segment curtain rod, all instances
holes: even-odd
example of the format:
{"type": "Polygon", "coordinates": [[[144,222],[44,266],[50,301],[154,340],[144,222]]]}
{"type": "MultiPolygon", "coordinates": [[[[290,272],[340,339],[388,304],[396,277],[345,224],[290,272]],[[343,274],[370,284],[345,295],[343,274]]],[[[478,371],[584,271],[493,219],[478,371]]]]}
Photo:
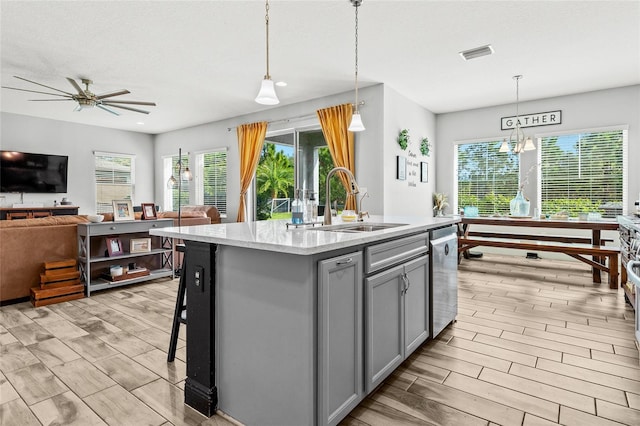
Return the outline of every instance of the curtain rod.
{"type": "MultiPolygon", "coordinates": [[[[305,119],[316,117],[316,114],[306,114],[308,115],[304,115],[292,117],[270,121],[267,122],[268,125],[271,124],[283,122],[289,122],[289,121],[305,119]]],[[[229,127],[226,129],[230,132],[232,130],[237,128],[237,126],[232,126],[234,127],[229,127]]],[[[363,100],[358,102],[358,106],[366,105],[365,104],[365,100],[364,102],[363,100]]],[[[352,108],[356,106],[352,103],[351,102],[352,108]]]]}

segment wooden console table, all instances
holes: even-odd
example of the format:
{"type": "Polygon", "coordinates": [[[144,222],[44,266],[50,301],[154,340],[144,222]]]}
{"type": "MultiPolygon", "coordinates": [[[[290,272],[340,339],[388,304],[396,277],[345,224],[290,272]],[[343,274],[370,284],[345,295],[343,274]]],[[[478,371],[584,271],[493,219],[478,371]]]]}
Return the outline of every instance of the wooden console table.
{"type": "Polygon", "coordinates": [[[78,215],[79,206],[64,205],[59,206],[39,207],[4,207],[0,208],[0,220],[5,220],[26,219],[62,215],[78,215]]]}

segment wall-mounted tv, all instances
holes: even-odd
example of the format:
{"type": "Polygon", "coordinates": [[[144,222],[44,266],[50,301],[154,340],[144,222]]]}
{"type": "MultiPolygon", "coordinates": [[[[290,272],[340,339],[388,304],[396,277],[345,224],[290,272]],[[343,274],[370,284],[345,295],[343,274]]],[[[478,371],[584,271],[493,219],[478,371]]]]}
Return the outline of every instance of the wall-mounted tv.
{"type": "Polygon", "coordinates": [[[14,192],[23,193],[67,193],[68,156],[27,153],[1,150],[0,155],[0,193],[14,192]]]}

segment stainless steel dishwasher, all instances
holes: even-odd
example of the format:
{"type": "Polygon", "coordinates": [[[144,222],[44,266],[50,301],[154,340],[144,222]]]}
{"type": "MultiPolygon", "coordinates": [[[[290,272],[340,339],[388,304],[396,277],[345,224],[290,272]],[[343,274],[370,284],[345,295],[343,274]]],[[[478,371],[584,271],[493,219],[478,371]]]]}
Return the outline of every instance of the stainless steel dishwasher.
{"type": "Polygon", "coordinates": [[[431,250],[431,287],[431,322],[432,326],[431,335],[433,339],[449,324],[454,321],[458,311],[457,290],[458,283],[457,276],[457,240],[456,225],[432,230],[430,238],[431,250]]]}

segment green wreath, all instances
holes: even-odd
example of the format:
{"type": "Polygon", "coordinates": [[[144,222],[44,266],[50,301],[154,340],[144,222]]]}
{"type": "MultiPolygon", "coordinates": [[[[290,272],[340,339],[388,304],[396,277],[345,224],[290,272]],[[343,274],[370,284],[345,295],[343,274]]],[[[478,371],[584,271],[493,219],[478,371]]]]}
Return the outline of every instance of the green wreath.
{"type": "Polygon", "coordinates": [[[397,141],[402,150],[406,150],[408,146],[409,142],[409,134],[407,129],[404,129],[400,131],[397,141]]]}

